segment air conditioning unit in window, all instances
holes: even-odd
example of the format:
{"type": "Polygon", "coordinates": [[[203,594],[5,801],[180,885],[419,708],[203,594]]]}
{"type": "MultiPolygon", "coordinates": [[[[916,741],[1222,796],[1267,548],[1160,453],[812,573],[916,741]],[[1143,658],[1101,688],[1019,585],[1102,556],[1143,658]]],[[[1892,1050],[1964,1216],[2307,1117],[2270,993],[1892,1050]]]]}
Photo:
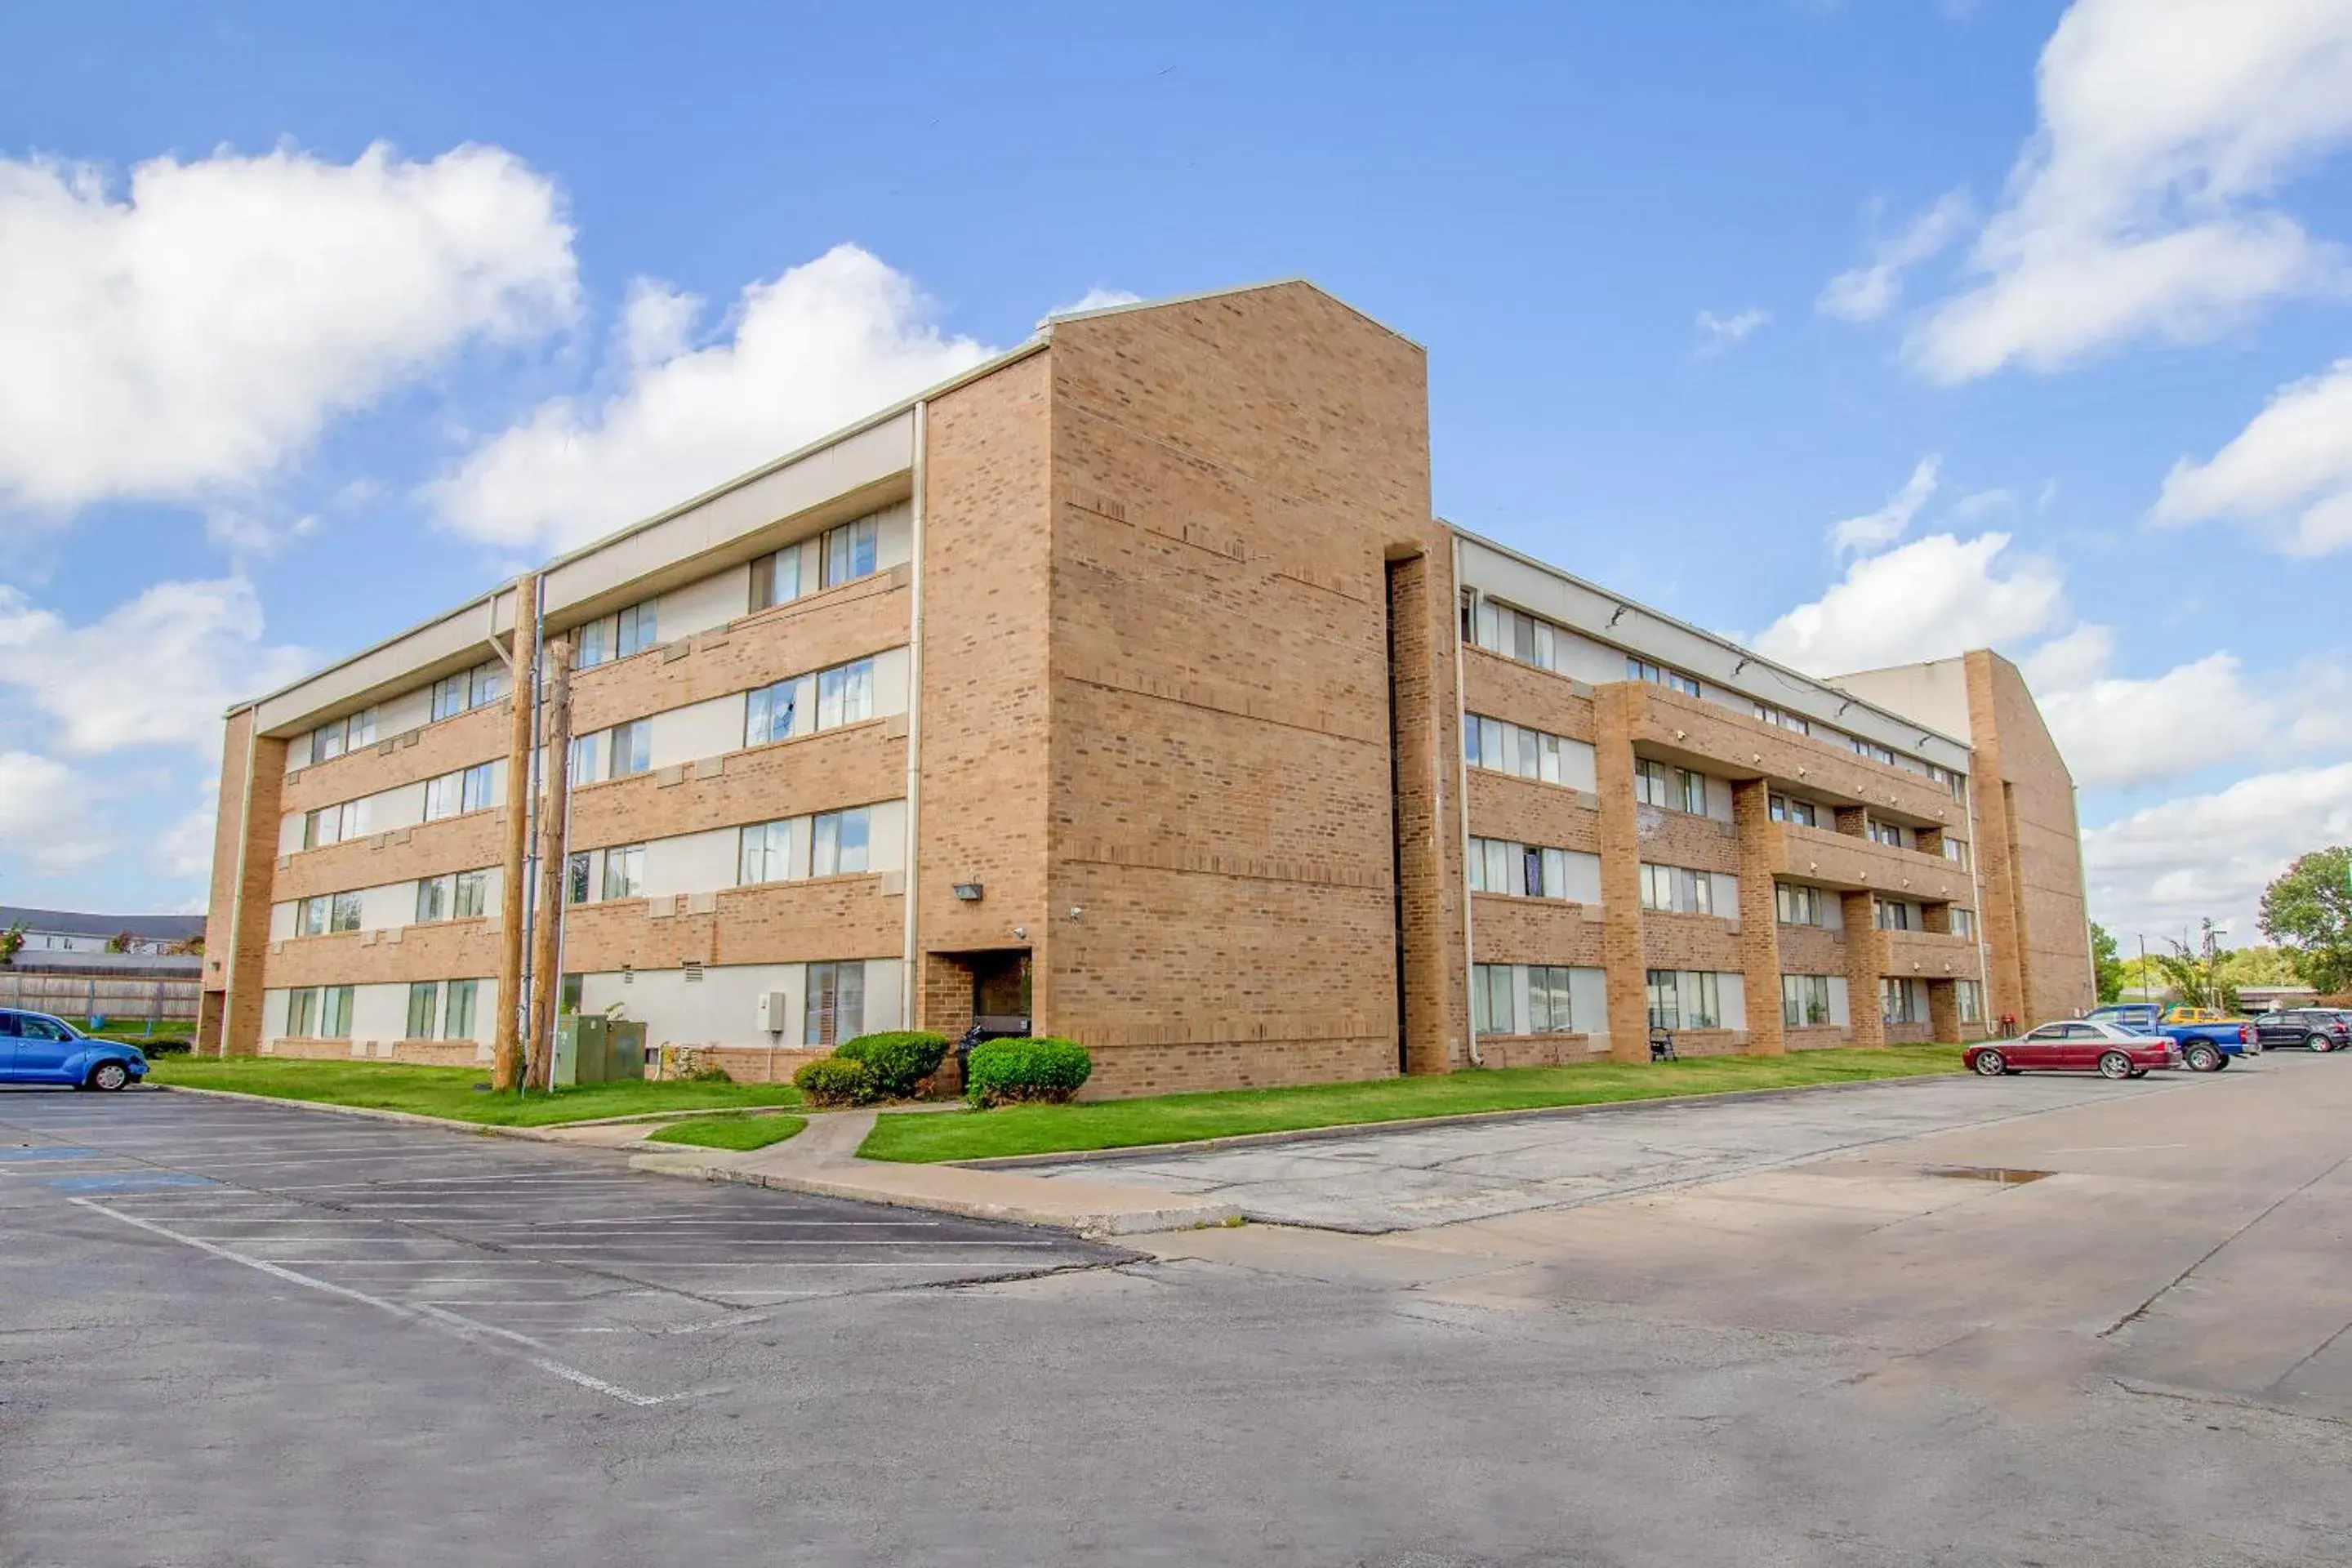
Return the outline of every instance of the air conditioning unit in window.
{"type": "Polygon", "coordinates": [[[785,1032],[789,1016],[788,996],[783,991],[771,991],[762,994],[757,1003],[758,1028],[763,1033],[775,1036],[785,1032]]]}

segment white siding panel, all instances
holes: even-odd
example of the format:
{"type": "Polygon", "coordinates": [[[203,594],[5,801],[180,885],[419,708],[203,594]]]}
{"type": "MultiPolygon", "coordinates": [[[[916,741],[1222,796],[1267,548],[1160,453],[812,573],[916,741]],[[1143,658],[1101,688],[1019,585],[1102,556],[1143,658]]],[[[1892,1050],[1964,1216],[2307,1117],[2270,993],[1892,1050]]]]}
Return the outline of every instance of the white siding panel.
{"type": "Polygon", "coordinates": [[[1605,1037],[1609,1032],[1605,971],[1596,967],[1576,967],[1570,970],[1571,1019],[1578,1031],[1605,1037]]]}
{"type": "Polygon", "coordinates": [[[387,1043],[405,1037],[408,985],[404,982],[355,985],[353,994],[351,1037],[355,1047],[370,1042],[387,1043]]]}
{"type": "Polygon", "coordinates": [[[739,830],[729,827],[650,840],[646,845],[644,879],[646,895],[650,897],[709,892],[735,885],[739,868],[739,830]]]}
{"type": "Polygon", "coordinates": [[[877,561],[878,570],[885,571],[911,560],[911,508],[909,503],[900,502],[877,512],[877,561]]]}
{"type": "Polygon", "coordinates": [[[289,991],[285,989],[265,989],[263,1001],[262,1033],[266,1038],[283,1038],[286,1035],[289,991]]]}
{"type": "Polygon", "coordinates": [[[1830,1024],[1842,1028],[1850,1027],[1852,1023],[1847,977],[1842,975],[1828,976],[1830,1024]]]}
{"type": "Polygon", "coordinates": [[[431,718],[431,688],[425,685],[384,700],[378,704],[377,735],[380,741],[420,728],[429,722],[431,718]]]}
{"type": "MultiPolygon", "coordinates": [[[[418,825],[423,822],[425,795],[425,781],[418,780],[382,792],[371,798],[369,833],[374,834],[418,825]]],[[[499,798],[499,792],[494,790],[494,798],[499,798]]]]}
{"type": "Polygon", "coordinates": [[[1721,822],[1729,823],[1734,820],[1731,785],[1728,781],[1709,776],[1705,779],[1706,814],[1709,817],[1721,822]]]}
{"type": "Polygon", "coordinates": [[[791,997],[792,1026],[782,1044],[797,1047],[803,970],[801,964],[722,965],[705,968],[700,982],[688,982],[682,969],[640,971],[625,980],[618,973],[591,973],[583,979],[583,1005],[589,1012],[603,1012],[617,1002],[623,1017],[645,1023],[648,1049],[664,1045],[726,1045],[756,1047],[775,1044],[758,1030],[758,999],[765,990],[785,990],[791,997]]]}
{"type": "Polygon", "coordinates": [[[909,658],[908,648],[904,646],[877,653],[874,658],[874,711],[877,716],[900,714],[908,710],[909,658]]]}
{"type": "Polygon", "coordinates": [[[285,815],[281,819],[278,850],[281,855],[291,854],[301,849],[306,813],[296,812],[285,815]]]}
{"type": "Polygon", "coordinates": [[[1820,900],[1822,919],[1822,922],[1824,929],[1841,931],[1844,930],[1842,896],[1834,890],[1822,889],[1820,900]]]}
{"type": "Polygon", "coordinates": [[[1559,672],[1594,685],[1626,679],[1626,654],[1583,637],[1563,631],[1556,636],[1557,659],[1559,672]]]}
{"type": "Polygon", "coordinates": [[[1710,873],[1712,909],[1717,915],[1738,921],[1740,910],[1738,879],[1734,874],[1710,873]]]}
{"type": "Polygon", "coordinates": [[[1568,850],[1565,854],[1566,868],[1566,897],[1572,901],[1597,906],[1601,900],[1601,863],[1598,855],[1568,850]]]}
{"type": "Polygon", "coordinates": [[[415,910],[416,884],[413,880],[366,889],[362,891],[361,929],[373,931],[404,926],[413,922],[415,910]]]}
{"type": "Polygon", "coordinates": [[[660,595],[656,616],[659,636],[667,641],[725,625],[747,612],[749,594],[749,565],[740,563],[660,595]]]}
{"type": "Polygon", "coordinates": [[[1724,1027],[1744,1031],[1748,1026],[1744,975],[1734,972],[1718,973],[1717,988],[1724,1027]]]}
{"type": "Polygon", "coordinates": [[[906,821],[906,802],[902,799],[875,803],[869,810],[868,869],[877,872],[899,870],[904,868],[906,821]]]}
{"type": "Polygon", "coordinates": [[[298,907],[295,901],[285,901],[271,905],[268,941],[280,942],[294,937],[298,907]]]}
{"type": "Polygon", "coordinates": [[[1598,793],[1594,747],[1591,743],[1564,738],[1560,748],[1561,753],[1562,784],[1587,793],[1598,793]]]}
{"type": "Polygon", "coordinates": [[[719,755],[743,747],[746,703],[745,693],[739,692],[652,715],[651,765],[656,768],[677,765],[719,755]]]}

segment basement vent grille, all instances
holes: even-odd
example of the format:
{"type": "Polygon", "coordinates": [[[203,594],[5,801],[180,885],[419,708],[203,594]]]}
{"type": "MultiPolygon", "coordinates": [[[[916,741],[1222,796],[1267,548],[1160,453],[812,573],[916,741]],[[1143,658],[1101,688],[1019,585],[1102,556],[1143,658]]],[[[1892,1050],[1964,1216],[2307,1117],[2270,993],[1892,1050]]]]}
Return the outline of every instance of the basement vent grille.
{"type": "Polygon", "coordinates": [[[688,984],[698,984],[702,982],[704,977],[704,966],[701,961],[688,960],[683,962],[684,982],[688,984]]]}

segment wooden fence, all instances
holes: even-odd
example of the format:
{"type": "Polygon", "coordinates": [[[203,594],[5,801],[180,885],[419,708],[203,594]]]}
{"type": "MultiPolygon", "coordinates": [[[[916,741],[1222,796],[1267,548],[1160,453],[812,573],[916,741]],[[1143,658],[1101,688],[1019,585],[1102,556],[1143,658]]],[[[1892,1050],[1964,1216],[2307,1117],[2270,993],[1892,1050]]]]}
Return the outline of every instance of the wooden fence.
{"type": "Polygon", "coordinates": [[[160,979],[94,974],[29,973],[0,969],[0,1006],[13,1006],[77,1019],[99,1016],[131,1020],[193,1020],[197,1016],[200,985],[198,979],[160,979]]]}

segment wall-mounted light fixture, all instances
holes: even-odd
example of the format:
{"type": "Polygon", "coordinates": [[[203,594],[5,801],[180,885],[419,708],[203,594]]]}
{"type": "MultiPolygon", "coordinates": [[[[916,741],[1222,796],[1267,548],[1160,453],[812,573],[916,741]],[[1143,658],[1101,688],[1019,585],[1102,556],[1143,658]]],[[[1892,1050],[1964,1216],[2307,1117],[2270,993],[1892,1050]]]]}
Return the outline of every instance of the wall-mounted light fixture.
{"type": "Polygon", "coordinates": [[[971,902],[980,901],[983,895],[983,884],[978,881],[956,882],[952,887],[953,897],[960,901],[971,902]]]}
{"type": "Polygon", "coordinates": [[[1751,660],[1742,657],[1736,664],[1731,673],[1734,678],[1738,677],[1748,666],[1751,660]]]}
{"type": "Polygon", "coordinates": [[[1084,912],[1083,906],[1073,905],[1068,908],[1068,918],[1074,921],[1081,921],[1084,912]]]}
{"type": "Polygon", "coordinates": [[[1842,717],[1845,711],[1853,705],[1852,700],[1848,700],[1841,704],[1832,717],[1842,717]]]}
{"type": "Polygon", "coordinates": [[[1024,941],[1027,940],[1027,933],[1025,926],[1016,926],[1013,930],[1013,934],[1016,940],[1024,941]]]}
{"type": "Polygon", "coordinates": [[[1621,604],[1616,605],[1607,626],[1612,628],[1627,613],[1628,607],[1621,604]]]}

